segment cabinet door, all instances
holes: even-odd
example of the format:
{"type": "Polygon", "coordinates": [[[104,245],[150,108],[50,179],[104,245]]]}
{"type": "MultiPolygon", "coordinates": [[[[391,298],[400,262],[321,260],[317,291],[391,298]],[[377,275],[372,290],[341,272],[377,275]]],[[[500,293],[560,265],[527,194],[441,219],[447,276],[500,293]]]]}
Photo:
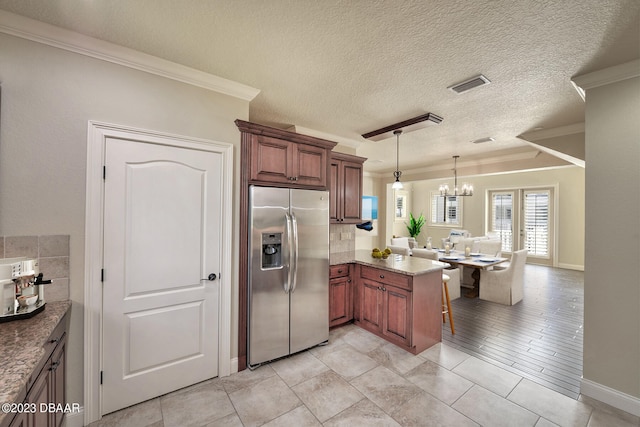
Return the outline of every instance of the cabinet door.
{"type": "Polygon", "coordinates": [[[341,216],[341,202],[343,198],[341,191],[343,187],[342,180],[341,167],[340,169],[341,161],[332,161],[330,167],[330,192],[329,217],[331,223],[339,223],[341,216]]]}
{"type": "Polygon", "coordinates": [[[295,144],[295,148],[293,152],[293,182],[299,185],[305,185],[321,187],[326,187],[327,183],[327,150],[322,148],[304,144],[295,144]]]}
{"type": "Polygon", "coordinates": [[[382,286],[376,282],[365,280],[361,280],[360,293],[360,319],[362,326],[368,329],[381,332],[383,324],[382,308],[383,296],[382,286]]]}
{"type": "Polygon", "coordinates": [[[28,425],[28,418],[26,413],[18,413],[14,418],[9,425],[9,427],[27,427],[28,425]]]}
{"type": "MultiPolygon", "coordinates": [[[[51,371],[52,381],[51,387],[52,393],[52,402],[55,403],[57,408],[64,407],[66,403],[66,396],[65,392],[66,381],[65,377],[66,373],[66,337],[58,346],[52,357],[51,371]]],[[[51,415],[54,420],[53,427],[60,427],[63,421],[64,415],[65,415],[63,411],[57,411],[51,415]]]]}
{"type": "Polygon", "coordinates": [[[277,183],[291,183],[293,178],[291,161],[293,154],[293,147],[295,144],[280,139],[262,136],[253,136],[251,145],[250,166],[250,179],[253,181],[259,181],[277,183]]]}
{"type": "Polygon", "coordinates": [[[398,340],[407,346],[411,346],[411,325],[412,293],[406,290],[387,285],[385,287],[383,306],[383,334],[391,339],[398,340]]]}
{"type": "Polygon", "coordinates": [[[36,405],[36,411],[27,415],[28,421],[27,426],[32,427],[46,427],[51,425],[50,421],[51,415],[48,411],[40,411],[41,403],[45,408],[51,401],[51,383],[52,375],[50,375],[49,364],[47,364],[43,370],[42,370],[28,394],[27,399],[28,403],[36,405]]]}
{"type": "Polygon", "coordinates": [[[341,205],[342,211],[342,223],[360,223],[362,215],[362,164],[342,161],[342,201],[341,205]]]}
{"type": "Polygon", "coordinates": [[[330,287],[329,294],[330,298],[329,305],[329,326],[331,327],[345,323],[352,320],[351,297],[351,281],[350,277],[346,276],[344,277],[336,278],[330,280],[330,287]]]}

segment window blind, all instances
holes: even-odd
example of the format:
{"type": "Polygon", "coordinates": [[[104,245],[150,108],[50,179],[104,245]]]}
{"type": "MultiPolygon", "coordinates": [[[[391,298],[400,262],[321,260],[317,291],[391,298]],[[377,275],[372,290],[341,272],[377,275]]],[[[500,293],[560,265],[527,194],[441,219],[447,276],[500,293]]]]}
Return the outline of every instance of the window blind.
{"type": "Polygon", "coordinates": [[[550,217],[549,219],[550,209],[549,205],[550,193],[547,191],[525,192],[524,197],[524,214],[525,240],[524,245],[530,255],[549,256],[549,233],[550,217]]]}
{"type": "Polygon", "coordinates": [[[491,201],[491,219],[491,231],[499,235],[502,242],[502,251],[507,252],[513,252],[513,193],[493,193],[491,201]]]}
{"type": "Polygon", "coordinates": [[[431,224],[437,224],[462,225],[461,199],[455,196],[450,196],[444,197],[434,193],[431,197],[431,224]]]}

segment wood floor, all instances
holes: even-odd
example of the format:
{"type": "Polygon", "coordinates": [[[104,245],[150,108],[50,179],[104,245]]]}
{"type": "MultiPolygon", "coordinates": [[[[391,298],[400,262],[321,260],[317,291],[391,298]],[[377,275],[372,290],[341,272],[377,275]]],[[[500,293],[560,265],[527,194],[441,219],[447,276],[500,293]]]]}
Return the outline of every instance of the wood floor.
{"type": "Polygon", "coordinates": [[[525,272],[524,300],[513,306],[506,306],[481,300],[462,297],[451,302],[456,333],[452,336],[448,322],[443,329],[443,342],[466,353],[499,366],[572,398],[578,399],[582,369],[584,292],[583,294],[584,272],[527,264],[525,272]]]}

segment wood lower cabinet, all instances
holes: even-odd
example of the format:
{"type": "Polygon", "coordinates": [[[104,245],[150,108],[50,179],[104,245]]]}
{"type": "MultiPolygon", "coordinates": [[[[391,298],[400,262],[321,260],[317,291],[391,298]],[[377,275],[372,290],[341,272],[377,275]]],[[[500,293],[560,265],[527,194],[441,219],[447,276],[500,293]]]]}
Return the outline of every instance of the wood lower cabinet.
{"type": "Polygon", "coordinates": [[[348,264],[330,266],[329,297],[329,326],[332,327],[344,324],[353,320],[353,313],[352,294],[353,290],[352,285],[351,266],[348,264]]]}
{"type": "Polygon", "coordinates": [[[361,157],[332,152],[331,157],[330,182],[330,223],[355,224],[362,222],[363,168],[363,164],[366,159],[361,157]]]}
{"type": "Polygon", "coordinates": [[[354,314],[355,323],[365,329],[415,354],[419,353],[441,341],[441,324],[442,272],[438,271],[417,275],[406,275],[363,265],[356,265],[356,290],[358,305],[354,314]]]}

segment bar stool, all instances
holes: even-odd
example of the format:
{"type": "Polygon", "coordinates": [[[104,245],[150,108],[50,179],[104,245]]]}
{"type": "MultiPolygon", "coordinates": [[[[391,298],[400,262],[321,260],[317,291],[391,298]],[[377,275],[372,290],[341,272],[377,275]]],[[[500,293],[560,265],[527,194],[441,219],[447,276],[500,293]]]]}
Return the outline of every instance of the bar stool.
{"type": "Polygon", "coordinates": [[[446,321],[445,314],[448,314],[451,331],[452,335],[455,334],[454,325],[453,319],[448,288],[448,283],[450,279],[448,275],[443,273],[442,276],[443,289],[442,302],[442,315],[443,323],[447,322],[446,321]]]}

